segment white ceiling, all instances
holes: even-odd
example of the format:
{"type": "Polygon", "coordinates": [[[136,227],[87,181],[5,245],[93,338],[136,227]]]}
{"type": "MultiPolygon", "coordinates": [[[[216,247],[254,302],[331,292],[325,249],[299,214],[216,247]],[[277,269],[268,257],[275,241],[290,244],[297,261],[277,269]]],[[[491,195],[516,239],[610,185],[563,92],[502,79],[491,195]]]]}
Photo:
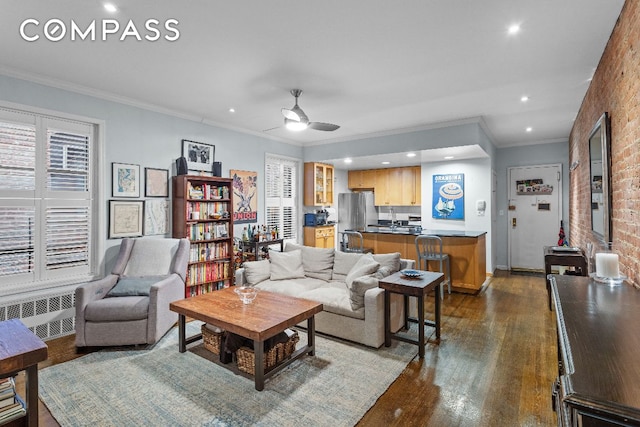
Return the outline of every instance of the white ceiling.
{"type": "Polygon", "coordinates": [[[623,5],[624,0],[502,0],[464,1],[404,0],[400,2],[373,0],[327,0],[323,1],[261,0],[216,1],[212,0],[113,0],[120,10],[113,15],[105,11],[100,0],[31,1],[3,0],[0,29],[0,74],[19,77],[293,143],[305,145],[341,141],[479,117],[497,147],[566,141],[588,85],[623,5]],[[93,20],[116,19],[124,27],[131,18],[142,37],[151,34],[144,29],[146,19],[178,19],[179,40],[138,41],[131,37],[119,42],[122,31],[104,41],[49,41],[42,37],[44,24],[52,18],[62,19],[69,31],[72,19],[82,30],[93,20]],[[341,129],[331,132],[308,130],[296,134],[281,128],[264,132],[282,124],[281,107],[293,107],[292,87],[305,90],[298,102],[311,120],[339,124],[341,129]],[[20,37],[19,26],[27,17],[39,20],[41,26],[27,26],[28,33],[42,35],[37,42],[26,42],[20,37]],[[521,24],[521,32],[509,37],[506,28],[515,23],[521,24]],[[524,94],[531,98],[527,103],[519,101],[524,94]]]}

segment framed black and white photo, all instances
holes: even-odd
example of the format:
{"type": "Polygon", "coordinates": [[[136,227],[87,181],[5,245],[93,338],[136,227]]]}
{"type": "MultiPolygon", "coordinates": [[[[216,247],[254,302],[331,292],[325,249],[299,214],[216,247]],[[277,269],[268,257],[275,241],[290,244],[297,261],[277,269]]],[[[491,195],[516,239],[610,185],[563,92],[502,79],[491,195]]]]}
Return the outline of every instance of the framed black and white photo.
{"type": "Polygon", "coordinates": [[[145,197],[168,197],[169,194],[168,189],[169,170],[165,169],[145,168],[145,197]]]}
{"type": "Polygon", "coordinates": [[[140,197],[140,185],[141,181],[140,174],[140,166],[135,164],[115,163],[112,163],[112,197],[140,197]]]}
{"type": "Polygon", "coordinates": [[[189,170],[194,170],[211,172],[215,158],[215,146],[210,144],[183,139],[182,142],[182,156],[186,158],[187,162],[187,166],[189,170]]]}
{"type": "Polygon", "coordinates": [[[143,230],[144,206],[144,201],[131,201],[109,200],[109,238],[139,237],[142,236],[143,230]]]}

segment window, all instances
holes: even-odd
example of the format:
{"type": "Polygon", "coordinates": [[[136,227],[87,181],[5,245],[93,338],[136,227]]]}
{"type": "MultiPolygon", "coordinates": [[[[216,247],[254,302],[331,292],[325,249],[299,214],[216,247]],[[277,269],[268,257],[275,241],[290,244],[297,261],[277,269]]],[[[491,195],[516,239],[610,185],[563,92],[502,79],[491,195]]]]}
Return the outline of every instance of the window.
{"type": "Polygon", "coordinates": [[[92,160],[96,153],[94,124],[78,122],[36,114],[0,108],[0,295],[44,288],[58,283],[67,284],[95,273],[95,258],[92,243],[92,232],[96,227],[92,212],[92,204],[95,197],[92,166],[96,162],[92,160]]]}
{"type": "Polygon", "coordinates": [[[266,222],[269,227],[277,226],[281,238],[296,242],[298,235],[298,193],[297,189],[298,185],[298,175],[299,163],[295,160],[269,155],[267,154],[265,164],[265,174],[266,178],[265,185],[266,199],[265,203],[266,211],[266,222]]]}

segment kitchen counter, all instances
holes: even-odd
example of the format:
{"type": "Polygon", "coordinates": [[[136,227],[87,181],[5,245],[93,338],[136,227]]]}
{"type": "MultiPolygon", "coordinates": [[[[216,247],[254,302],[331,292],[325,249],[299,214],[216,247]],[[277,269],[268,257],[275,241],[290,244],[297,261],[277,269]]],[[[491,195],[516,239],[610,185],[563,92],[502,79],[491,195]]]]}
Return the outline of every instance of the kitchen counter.
{"type": "MultiPolygon", "coordinates": [[[[443,252],[449,254],[451,265],[452,290],[458,292],[476,294],[480,291],[487,278],[486,265],[486,232],[458,230],[436,230],[426,229],[419,232],[410,227],[401,227],[394,229],[384,226],[380,227],[369,227],[361,232],[364,239],[364,246],[373,249],[374,253],[387,253],[400,252],[402,258],[415,260],[418,267],[415,239],[417,235],[436,235],[442,238],[443,244],[443,252]]],[[[431,264],[429,270],[437,271],[439,266],[431,264]]]]}

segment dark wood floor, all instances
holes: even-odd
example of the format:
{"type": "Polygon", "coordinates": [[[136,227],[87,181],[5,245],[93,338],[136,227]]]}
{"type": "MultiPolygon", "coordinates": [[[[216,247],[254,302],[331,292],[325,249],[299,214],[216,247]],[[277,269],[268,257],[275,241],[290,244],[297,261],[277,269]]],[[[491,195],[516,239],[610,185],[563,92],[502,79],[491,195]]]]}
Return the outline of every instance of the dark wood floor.
{"type": "MultiPolygon", "coordinates": [[[[429,342],[424,360],[414,359],[387,391],[359,422],[358,426],[551,426],[556,425],[555,413],[551,409],[551,386],[556,374],[556,331],[554,313],[548,310],[545,283],[542,277],[513,275],[503,272],[496,275],[484,291],[476,296],[457,294],[445,295],[443,307],[441,343],[429,342]]],[[[73,345],[73,336],[47,341],[49,348],[49,359],[40,368],[69,360],[77,356],[73,345]]],[[[40,426],[59,426],[41,403],[40,406],[40,426]]],[[[432,309],[431,302],[427,306],[428,313],[432,309]]]]}

